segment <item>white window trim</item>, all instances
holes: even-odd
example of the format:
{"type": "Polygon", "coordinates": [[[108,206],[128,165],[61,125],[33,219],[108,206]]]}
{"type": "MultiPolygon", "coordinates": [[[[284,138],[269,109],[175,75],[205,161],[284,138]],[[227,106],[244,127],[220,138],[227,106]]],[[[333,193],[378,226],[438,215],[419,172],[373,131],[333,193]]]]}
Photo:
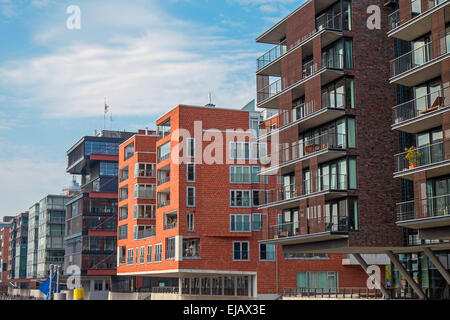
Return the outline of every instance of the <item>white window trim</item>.
{"type": "Polygon", "coordinates": [[[189,182],[196,182],[196,166],[195,162],[187,162],[186,165],[186,181],[189,182]],[[194,178],[193,180],[189,180],[189,165],[193,165],[193,174],[194,178]]]}
{"type": "Polygon", "coordinates": [[[195,232],[195,212],[193,211],[187,211],[186,217],[187,221],[186,226],[187,232],[195,232]],[[190,220],[188,218],[191,214],[192,216],[192,229],[187,228],[189,227],[188,221],[190,220]]]}
{"type": "MultiPolygon", "coordinates": [[[[229,167],[229,180],[230,184],[252,184],[252,166],[244,165],[242,166],[238,165],[234,165],[229,167]],[[248,182],[233,182],[232,179],[232,168],[234,168],[235,172],[234,174],[236,175],[236,168],[240,168],[244,169],[245,168],[249,168],[249,175],[250,181],[248,182]]],[[[243,174],[242,175],[243,177],[243,174]]]]}
{"type": "Polygon", "coordinates": [[[246,189],[233,189],[229,191],[229,202],[230,208],[252,208],[252,200],[253,202],[252,195],[252,190],[246,189]],[[238,191],[245,192],[249,192],[249,206],[232,206],[232,192],[240,192],[238,191]]]}
{"type": "Polygon", "coordinates": [[[186,139],[187,143],[186,150],[187,154],[187,158],[195,158],[196,156],[196,143],[195,138],[191,137],[189,137],[186,139]],[[189,153],[190,149],[189,151],[191,145],[191,141],[193,141],[193,147],[192,154],[194,155],[190,155],[189,153]]]}
{"type": "Polygon", "coordinates": [[[152,245],[147,245],[147,255],[146,264],[151,264],[153,261],[153,249],[152,245]],[[150,260],[149,258],[150,256],[150,260]]]}
{"type": "Polygon", "coordinates": [[[241,261],[246,262],[246,261],[250,261],[250,242],[248,241],[233,241],[232,244],[232,253],[233,261],[237,261],[237,262],[241,261]],[[241,245],[241,257],[242,255],[242,243],[247,243],[248,251],[248,259],[235,259],[234,254],[234,247],[235,243],[240,243],[241,245]]]}
{"type": "Polygon", "coordinates": [[[195,207],[196,205],[196,188],[192,186],[187,186],[186,189],[186,206],[189,207],[195,207]],[[187,202],[189,202],[189,190],[192,189],[193,189],[193,193],[194,197],[193,198],[194,202],[193,205],[191,205],[187,202]]]}
{"type": "MultiPolygon", "coordinates": [[[[276,245],[272,245],[274,249],[274,258],[272,259],[261,259],[261,247],[262,245],[266,245],[266,249],[267,247],[268,246],[272,244],[265,244],[259,243],[259,261],[266,262],[275,262],[277,257],[276,245]]],[[[267,255],[267,249],[266,251],[266,257],[267,255]]]]}
{"type": "Polygon", "coordinates": [[[134,178],[156,178],[156,163],[148,162],[137,162],[136,164],[135,162],[134,173],[134,178]],[[141,164],[145,166],[144,171],[146,170],[148,165],[149,165],[153,168],[151,170],[153,174],[152,176],[140,176],[139,173],[139,165],[141,165],[141,164]]]}
{"type": "Polygon", "coordinates": [[[168,237],[170,238],[166,238],[166,248],[164,255],[165,255],[165,259],[166,261],[170,261],[175,260],[177,248],[177,244],[176,237],[168,237]],[[167,245],[169,240],[173,240],[174,245],[173,248],[173,257],[168,258],[166,257],[167,249],[167,245]]]}
{"type": "Polygon", "coordinates": [[[252,231],[261,231],[262,229],[262,215],[263,217],[262,213],[252,213],[252,231]],[[260,224],[260,229],[254,229],[254,220],[255,222],[254,216],[256,216],[256,215],[260,216],[260,220],[259,218],[260,224]]]}
{"type": "Polygon", "coordinates": [[[145,246],[141,246],[140,249],[139,264],[143,265],[144,263],[145,265],[145,246]]]}
{"type": "Polygon", "coordinates": [[[162,243],[159,243],[154,245],[154,263],[162,263],[162,250],[163,246],[162,243]],[[158,261],[156,258],[157,248],[160,249],[159,252],[160,259],[158,261]]]}
{"type": "MultiPolygon", "coordinates": [[[[252,214],[238,214],[232,213],[234,214],[230,214],[229,223],[230,221],[230,232],[237,233],[248,233],[252,232],[252,214]],[[234,215],[234,217],[239,216],[248,216],[249,218],[249,231],[241,230],[243,231],[236,231],[232,230],[231,225],[231,220],[234,215]]],[[[243,224],[242,224],[243,226],[245,225],[243,224]]]]}

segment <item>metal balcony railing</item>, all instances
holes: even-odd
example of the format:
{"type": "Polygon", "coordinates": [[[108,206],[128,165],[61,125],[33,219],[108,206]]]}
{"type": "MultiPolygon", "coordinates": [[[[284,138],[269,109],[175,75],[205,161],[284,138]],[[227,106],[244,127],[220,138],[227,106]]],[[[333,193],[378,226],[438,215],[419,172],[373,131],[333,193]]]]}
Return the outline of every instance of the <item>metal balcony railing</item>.
{"type": "Polygon", "coordinates": [[[287,52],[287,47],[286,40],[284,40],[284,41],[274,47],[267,52],[259,58],[257,60],[257,69],[258,71],[267,65],[276,60],[282,56],[287,52]]]}
{"type": "Polygon", "coordinates": [[[400,10],[396,10],[395,12],[391,13],[388,17],[388,22],[389,30],[392,30],[396,28],[400,25],[400,10]]]}
{"type": "Polygon", "coordinates": [[[170,205],[170,200],[159,200],[158,203],[158,208],[161,208],[166,207],[170,205]]]}
{"type": "Polygon", "coordinates": [[[431,93],[406,102],[398,105],[393,108],[393,112],[394,124],[397,124],[407,120],[413,119],[418,117],[443,108],[450,106],[450,86],[445,88],[431,93]]]}
{"type": "Polygon", "coordinates": [[[307,62],[302,65],[302,78],[306,78],[311,76],[312,75],[316,72],[317,66],[314,62],[313,60],[307,62]]]}
{"type": "Polygon", "coordinates": [[[395,77],[407,72],[414,68],[424,65],[432,60],[450,52],[450,34],[444,34],[431,41],[428,42],[422,46],[415,49],[403,55],[396,58],[391,61],[391,77],[395,77]]]}
{"type": "Polygon", "coordinates": [[[397,172],[408,170],[435,163],[445,160],[444,155],[444,141],[412,149],[408,151],[395,155],[395,159],[397,172]]]}
{"type": "Polygon", "coordinates": [[[282,84],[281,79],[278,79],[278,80],[272,83],[258,91],[257,98],[258,98],[258,102],[261,102],[266,100],[274,96],[280,92],[282,91],[282,84]]]}
{"type": "Polygon", "coordinates": [[[378,289],[358,288],[342,288],[332,287],[324,288],[298,287],[296,288],[284,288],[283,297],[290,298],[288,297],[305,298],[319,298],[330,299],[334,298],[339,299],[383,299],[383,293],[378,289]]]}
{"type": "Polygon", "coordinates": [[[431,197],[420,200],[418,200],[417,207],[419,211],[417,213],[416,206],[416,201],[414,200],[403,202],[397,204],[397,221],[404,221],[417,219],[431,217],[437,217],[446,216],[450,215],[450,195],[443,195],[441,196],[431,197]]]}
{"type": "Polygon", "coordinates": [[[164,223],[164,230],[168,230],[173,229],[177,227],[177,220],[173,220],[175,221],[169,222],[164,223]]]}

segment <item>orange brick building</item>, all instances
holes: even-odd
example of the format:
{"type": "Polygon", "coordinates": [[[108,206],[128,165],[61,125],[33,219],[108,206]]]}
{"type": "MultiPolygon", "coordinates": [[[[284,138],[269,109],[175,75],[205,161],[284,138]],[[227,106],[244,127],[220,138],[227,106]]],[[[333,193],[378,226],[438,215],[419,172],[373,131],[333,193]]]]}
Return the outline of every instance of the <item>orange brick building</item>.
{"type": "Polygon", "coordinates": [[[299,277],[326,278],[333,286],[352,287],[364,287],[367,276],[358,265],[343,265],[343,255],[286,255],[272,245],[260,245],[262,226],[267,218],[275,220],[278,212],[257,210],[265,193],[277,183],[276,177],[262,177],[258,175],[261,168],[259,158],[265,154],[270,146],[258,144],[257,137],[262,119],[261,113],[253,111],[179,105],[157,120],[158,133],[142,131],[119,146],[119,195],[118,276],[137,276],[134,286],[150,288],[153,293],[170,293],[187,297],[198,296],[232,296],[268,298],[274,297],[288,287],[296,287],[299,277]]]}

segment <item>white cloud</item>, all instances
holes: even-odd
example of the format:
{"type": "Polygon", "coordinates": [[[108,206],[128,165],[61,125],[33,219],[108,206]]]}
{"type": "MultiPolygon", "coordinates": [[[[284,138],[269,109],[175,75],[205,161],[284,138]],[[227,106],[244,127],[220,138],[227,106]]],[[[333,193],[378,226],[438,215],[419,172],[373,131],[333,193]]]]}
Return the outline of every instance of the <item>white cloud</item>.
{"type": "Polygon", "coordinates": [[[0,66],[0,86],[14,87],[24,95],[14,101],[20,106],[35,106],[42,109],[43,113],[50,117],[70,117],[89,116],[101,114],[103,100],[106,96],[115,115],[158,115],[180,103],[189,104],[206,104],[208,91],[213,91],[215,98],[214,103],[222,107],[241,107],[255,95],[254,76],[254,61],[259,53],[240,50],[241,42],[217,36],[212,29],[179,21],[150,5],[122,5],[96,2],[94,6],[82,6],[83,26],[82,31],[68,31],[51,23],[44,30],[39,30],[35,39],[51,49],[50,54],[27,60],[10,61],[0,66]]]}
{"type": "Polygon", "coordinates": [[[49,162],[45,162],[34,159],[23,159],[0,160],[0,175],[2,179],[0,186],[0,193],[2,196],[2,212],[0,212],[0,216],[9,215],[15,215],[20,212],[28,210],[28,208],[48,194],[60,194],[63,187],[64,183],[69,184],[70,178],[65,172],[65,163],[49,162]],[[21,186],[17,188],[11,186],[21,186]]]}

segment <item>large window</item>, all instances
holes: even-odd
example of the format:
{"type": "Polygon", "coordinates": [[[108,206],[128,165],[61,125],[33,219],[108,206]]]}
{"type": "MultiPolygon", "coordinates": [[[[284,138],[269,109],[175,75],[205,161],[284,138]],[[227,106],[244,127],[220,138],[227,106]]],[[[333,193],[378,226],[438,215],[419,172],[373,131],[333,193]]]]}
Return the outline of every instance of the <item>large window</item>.
{"type": "Polygon", "coordinates": [[[132,265],[133,263],[133,249],[131,248],[132,249],[128,249],[127,252],[127,263],[128,265],[132,265]]]}
{"type": "Polygon", "coordinates": [[[84,146],[85,150],[85,156],[89,156],[89,155],[98,153],[99,154],[108,154],[117,155],[118,153],[118,145],[117,143],[109,142],[87,141],[86,141],[84,146]]]}
{"type": "Polygon", "coordinates": [[[128,206],[124,206],[119,208],[119,221],[120,221],[124,220],[128,218],[128,206]]]}
{"type": "Polygon", "coordinates": [[[154,262],[161,262],[162,260],[162,244],[155,244],[154,256],[154,262]]]}
{"type": "Polygon", "coordinates": [[[144,264],[145,262],[145,247],[143,246],[141,247],[140,248],[140,264],[144,264]]]}
{"type": "Polygon", "coordinates": [[[339,80],[328,84],[322,88],[322,108],[355,108],[354,91],[354,82],[352,78],[345,77],[339,80]]]}
{"type": "Polygon", "coordinates": [[[306,253],[293,253],[285,252],[284,254],[284,258],[287,260],[312,260],[325,259],[329,259],[329,255],[327,254],[306,253]]]}
{"type": "Polygon", "coordinates": [[[262,214],[260,213],[255,213],[251,216],[253,216],[252,220],[253,222],[253,231],[258,231],[262,230],[262,214]]]}
{"type": "Polygon", "coordinates": [[[233,242],[233,260],[240,261],[249,261],[249,242],[233,242]]]}
{"type": "Polygon", "coordinates": [[[260,251],[259,249],[260,256],[260,260],[263,261],[274,261],[275,259],[275,247],[274,245],[266,244],[260,244],[260,251]]]}
{"type": "Polygon", "coordinates": [[[231,190],[230,193],[230,206],[233,207],[251,207],[251,191],[249,190],[231,190]]]}
{"type": "Polygon", "coordinates": [[[118,176],[118,163],[116,162],[100,162],[100,176],[118,176]]]}
{"type": "Polygon", "coordinates": [[[250,232],[251,230],[251,215],[249,214],[231,214],[230,217],[230,231],[233,232],[250,232]]]}
{"type": "Polygon", "coordinates": [[[128,235],[128,225],[121,225],[123,226],[119,226],[119,240],[127,239],[128,235]]]}
{"type": "Polygon", "coordinates": [[[154,178],[156,175],[156,164],[152,163],[136,163],[135,166],[135,178],[141,177],[148,178],[154,178]]]}
{"type": "Polygon", "coordinates": [[[230,166],[230,182],[233,183],[250,183],[251,181],[251,177],[250,173],[251,167],[249,166],[230,166]]]}
{"type": "Polygon", "coordinates": [[[183,258],[200,258],[200,239],[183,239],[183,258]]]}
{"type": "Polygon", "coordinates": [[[156,211],[155,206],[154,204],[150,204],[148,205],[135,205],[134,208],[134,219],[155,219],[156,215],[156,211]]]}
{"type": "Polygon", "coordinates": [[[134,154],[134,143],[135,142],[131,143],[124,148],[124,159],[125,161],[132,157],[134,154]]]}
{"type": "Polygon", "coordinates": [[[353,69],[353,55],[352,38],[342,38],[324,49],[323,48],[322,55],[322,67],[326,67],[334,69],[353,69]]]}
{"type": "Polygon", "coordinates": [[[169,158],[170,157],[171,149],[171,143],[170,141],[159,147],[158,148],[158,163],[163,161],[169,158]]]}
{"type": "Polygon", "coordinates": [[[175,258],[175,239],[173,236],[172,238],[167,238],[166,241],[165,260],[171,260],[175,258]]]}
{"type": "Polygon", "coordinates": [[[315,272],[311,272],[308,271],[304,272],[297,272],[297,288],[306,288],[314,292],[314,291],[321,292],[323,288],[324,292],[336,292],[338,285],[338,273],[333,271],[315,272]]]}
{"type": "Polygon", "coordinates": [[[339,232],[344,232],[353,231],[358,229],[358,213],[357,200],[353,198],[346,199],[342,199],[328,202],[325,205],[325,227],[326,231],[339,232]]]}
{"type": "Polygon", "coordinates": [[[155,199],[156,193],[156,186],[153,184],[135,184],[134,187],[134,199],[155,199]]]}

